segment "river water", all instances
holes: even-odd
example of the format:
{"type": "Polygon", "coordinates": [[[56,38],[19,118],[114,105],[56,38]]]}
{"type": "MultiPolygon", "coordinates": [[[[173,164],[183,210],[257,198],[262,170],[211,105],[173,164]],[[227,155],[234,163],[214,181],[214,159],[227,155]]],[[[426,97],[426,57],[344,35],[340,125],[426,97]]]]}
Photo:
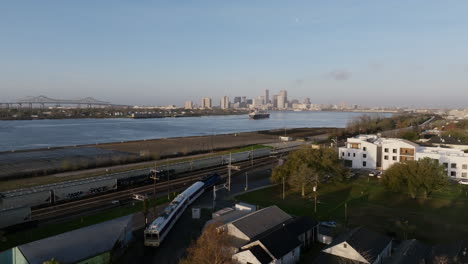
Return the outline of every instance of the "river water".
{"type": "MultiPolygon", "coordinates": [[[[247,115],[213,116],[178,118],[144,119],[79,119],[45,120],[0,121],[0,151],[43,148],[61,146],[70,146],[88,144],[116,142],[149,139],[220,134],[284,128],[315,127],[345,127],[349,121],[364,113],[340,112],[320,112],[272,112],[269,119],[255,120],[250,120],[247,115]]],[[[377,115],[389,116],[392,114],[382,114],[377,115]]]]}

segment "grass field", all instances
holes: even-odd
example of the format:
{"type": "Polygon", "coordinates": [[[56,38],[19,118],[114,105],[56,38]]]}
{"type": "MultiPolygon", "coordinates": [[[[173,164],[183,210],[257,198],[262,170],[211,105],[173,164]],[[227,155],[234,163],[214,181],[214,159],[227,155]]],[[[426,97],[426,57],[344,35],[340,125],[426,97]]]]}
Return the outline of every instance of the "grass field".
{"type": "MultiPolygon", "coordinates": [[[[33,241],[52,236],[77,229],[114,219],[123,216],[129,215],[143,210],[143,202],[135,202],[134,205],[130,204],[118,207],[103,210],[98,213],[77,218],[72,220],[64,221],[64,222],[41,225],[36,228],[30,229],[9,234],[5,236],[6,240],[4,241],[0,241],[0,252],[7,249],[33,241]]],[[[150,208],[167,203],[168,201],[167,196],[155,199],[151,199],[149,204],[150,208]]],[[[178,193],[173,193],[170,198],[172,199],[178,193]]],[[[149,212],[153,212],[151,208],[149,212]]]]}
{"type": "Polygon", "coordinates": [[[391,235],[401,239],[408,238],[416,238],[431,243],[447,242],[455,240],[465,239],[468,234],[468,203],[467,190],[462,188],[466,186],[453,185],[435,193],[427,199],[412,199],[406,194],[388,192],[377,179],[369,179],[362,178],[344,183],[324,184],[319,186],[318,193],[317,214],[314,213],[314,203],[313,194],[308,193],[306,198],[302,198],[299,193],[287,192],[285,201],[282,197],[282,185],[237,196],[237,200],[258,205],[263,207],[275,204],[287,212],[294,215],[306,215],[314,217],[320,220],[334,220],[346,226],[366,226],[381,233],[391,235]]]}

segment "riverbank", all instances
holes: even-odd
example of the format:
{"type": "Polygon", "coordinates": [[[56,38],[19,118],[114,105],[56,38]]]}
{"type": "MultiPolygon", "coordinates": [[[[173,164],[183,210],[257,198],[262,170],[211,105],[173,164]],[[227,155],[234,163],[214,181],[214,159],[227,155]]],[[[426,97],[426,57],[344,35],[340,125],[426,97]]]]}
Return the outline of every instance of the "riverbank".
{"type": "MultiPolygon", "coordinates": [[[[228,134],[160,139],[78,146],[15,152],[6,152],[0,153],[0,181],[15,181],[19,184],[24,183],[28,185],[33,184],[38,181],[21,181],[26,178],[56,177],[64,179],[68,176],[81,177],[81,174],[92,175],[111,173],[117,170],[122,171],[151,166],[154,162],[174,158],[192,158],[196,155],[200,155],[261,144],[275,143],[279,141],[278,133],[283,134],[285,130],[269,130],[264,131],[228,134]]],[[[300,129],[287,129],[285,133],[289,136],[304,138],[331,133],[336,129],[326,128],[304,128],[300,129]]]]}

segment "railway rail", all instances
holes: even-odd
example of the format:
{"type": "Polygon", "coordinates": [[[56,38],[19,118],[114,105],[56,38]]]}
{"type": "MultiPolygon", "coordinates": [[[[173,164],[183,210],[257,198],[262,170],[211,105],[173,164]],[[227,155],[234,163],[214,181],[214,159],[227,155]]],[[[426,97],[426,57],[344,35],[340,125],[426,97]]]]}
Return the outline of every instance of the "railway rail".
{"type": "MultiPolygon", "coordinates": [[[[222,167],[217,167],[191,173],[186,173],[173,180],[127,189],[119,190],[95,196],[67,202],[62,204],[58,204],[32,210],[32,220],[44,221],[45,220],[56,218],[66,215],[82,212],[109,204],[111,202],[117,200],[130,200],[133,194],[147,194],[155,192],[167,191],[169,187],[173,190],[179,189],[199,179],[209,173],[214,172],[220,173],[222,178],[227,178],[228,168],[224,166],[222,167]]],[[[234,171],[231,176],[245,171],[249,169],[261,167],[276,162],[276,159],[271,157],[256,158],[254,165],[251,167],[251,161],[245,161],[234,163],[236,166],[240,166],[241,170],[239,171],[234,171]]]]}

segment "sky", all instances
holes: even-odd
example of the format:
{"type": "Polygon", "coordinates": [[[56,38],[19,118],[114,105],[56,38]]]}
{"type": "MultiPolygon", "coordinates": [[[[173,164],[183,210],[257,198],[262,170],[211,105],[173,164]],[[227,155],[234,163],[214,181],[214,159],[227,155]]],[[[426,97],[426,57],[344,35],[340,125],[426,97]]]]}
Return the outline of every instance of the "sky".
{"type": "Polygon", "coordinates": [[[0,2],[0,103],[28,96],[44,95],[55,98],[77,98],[91,96],[97,99],[123,104],[156,105],[181,104],[188,99],[200,104],[201,97],[210,96],[217,105],[221,96],[246,96],[251,98],[262,95],[264,89],[269,89],[272,95],[284,89],[288,91],[288,98],[302,99],[308,97],[316,104],[335,104],[342,103],[376,106],[445,107],[468,107],[468,1],[412,0],[381,0],[265,1],[215,1],[83,0],[77,1],[51,0],[6,0],[0,2]]]}

